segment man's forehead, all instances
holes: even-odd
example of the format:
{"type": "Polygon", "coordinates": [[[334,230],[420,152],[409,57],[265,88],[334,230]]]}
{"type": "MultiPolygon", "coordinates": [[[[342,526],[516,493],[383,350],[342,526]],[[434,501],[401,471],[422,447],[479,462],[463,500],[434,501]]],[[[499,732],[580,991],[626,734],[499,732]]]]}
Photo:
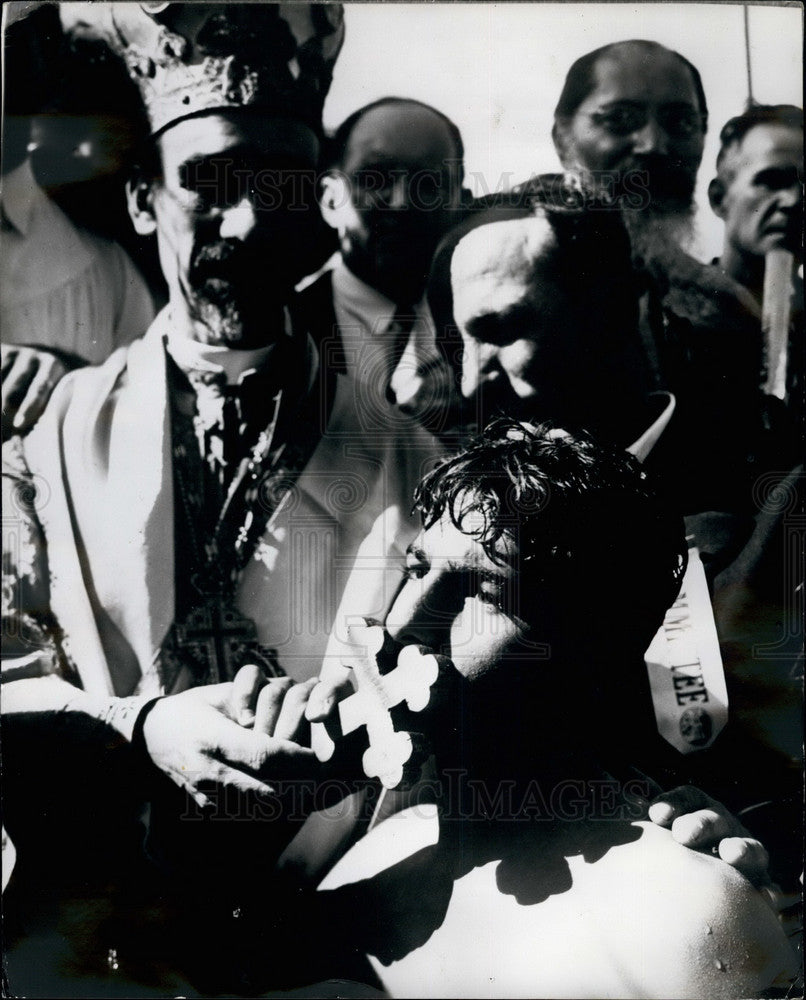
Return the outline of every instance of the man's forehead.
{"type": "Polygon", "coordinates": [[[168,127],[158,138],[165,166],[199,159],[225,155],[236,149],[250,149],[266,157],[314,163],[318,152],[318,141],[312,130],[301,122],[288,118],[273,117],[248,111],[223,111],[204,114],[179,121],[168,127]]]}
{"type": "Polygon", "coordinates": [[[751,128],[733,150],[727,150],[728,158],[743,166],[751,166],[762,161],[766,162],[803,164],[803,130],[795,127],[779,123],[762,123],[751,128]]]}
{"type": "Polygon", "coordinates": [[[549,257],[556,250],[557,240],[551,225],[543,216],[531,215],[518,218],[492,220],[486,224],[470,230],[457,244],[451,262],[451,273],[454,281],[471,280],[487,275],[497,276],[503,279],[529,279],[537,262],[549,257]]]}
{"type": "MultiPolygon", "coordinates": [[[[487,569],[502,573],[508,568],[492,561],[479,540],[479,536],[486,528],[485,516],[479,509],[468,509],[461,520],[461,528],[457,527],[446,513],[427,529],[423,529],[409,548],[415,554],[422,553],[434,564],[446,563],[454,567],[465,566],[470,569],[487,569]]],[[[510,559],[513,554],[513,543],[506,535],[496,544],[502,558],[510,559]]],[[[465,505],[461,498],[458,505],[460,509],[465,505]]]]}
{"type": "Polygon", "coordinates": [[[458,243],[451,261],[451,279],[454,302],[454,315],[458,323],[480,313],[506,313],[518,305],[527,305],[540,313],[553,301],[565,300],[566,296],[560,280],[557,238],[550,223],[542,215],[493,222],[470,231],[458,243]]]}
{"type": "Polygon", "coordinates": [[[352,130],[346,148],[345,165],[348,170],[375,160],[387,160],[407,163],[413,160],[434,162],[438,166],[445,159],[454,157],[456,153],[448,126],[442,117],[428,108],[412,103],[396,103],[376,107],[364,113],[352,130]]]}
{"type": "Polygon", "coordinates": [[[691,72],[678,56],[667,50],[632,44],[626,44],[610,50],[598,60],[594,68],[595,84],[587,100],[602,104],[619,101],[633,101],[643,103],[685,103],[698,106],[698,97],[691,72]]]}

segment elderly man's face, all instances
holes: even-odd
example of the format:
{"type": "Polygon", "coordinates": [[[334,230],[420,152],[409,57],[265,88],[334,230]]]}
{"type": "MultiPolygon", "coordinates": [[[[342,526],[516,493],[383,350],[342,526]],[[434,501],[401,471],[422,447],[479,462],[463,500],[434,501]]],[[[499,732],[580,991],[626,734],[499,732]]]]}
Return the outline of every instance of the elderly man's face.
{"type": "Polygon", "coordinates": [[[585,330],[590,327],[590,318],[583,315],[579,302],[570,294],[556,269],[556,247],[549,223],[542,219],[530,218],[486,225],[470,232],[457,246],[451,266],[454,316],[463,344],[461,392],[466,399],[477,401],[483,420],[497,410],[522,419],[566,418],[575,396],[576,379],[585,360],[581,353],[585,330]]]}
{"type": "Polygon", "coordinates": [[[799,129],[777,124],[764,124],[753,127],[736,146],[727,151],[719,176],[712,184],[709,192],[714,210],[724,220],[726,242],[741,258],[762,258],[771,248],[780,247],[799,253],[803,220],[803,132],[799,129]]]}
{"type": "Polygon", "coordinates": [[[413,104],[382,105],[365,113],[353,129],[347,144],[342,171],[329,176],[322,209],[326,222],[337,230],[343,259],[357,276],[398,303],[417,301],[422,294],[431,260],[438,241],[454,220],[460,192],[454,140],[444,120],[429,109],[413,104]]]}
{"type": "Polygon", "coordinates": [[[570,121],[558,124],[555,138],[564,168],[593,178],[595,185],[619,197],[622,207],[641,209],[651,207],[659,212],[679,212],[690,208],[704,145],[704,129],[693,79],[688,68],[670,53],[645,50],[642,46],[624,45],[599,60],[594,70],[595,84],[570,121]]]}
{"type": "Polygon", "coordinates": [[[240,348],[260,346],[276,335],[276,317],[305,269],[306,218],[313,218],[303,196],[304,162],[316,153],[315,137],[305,127],[289,121],[274,121],[244,112],[226,111],[183,120],[170,127],[157,139],[163,177],[151,183],[147,193],[162,266],[174,308],[184,308],[200,340],[240,348]]]}
{"type": "Polygon", "coordinates": [[[534,655],[527,638],[530,628],[516,613],[519,606],[518,578],[513,565],[512,543],[500,540],[502,563],[491,560],[473,533],[481,527],[480,516],[471,512],[462,519],[462,531],[446,516],[421,533],[408,549],[405,579],[386,618],[386,627],[392,637],[402,644],[420,644],[448,655],[460,673],[471,681],[519,657],[534,655]]]}

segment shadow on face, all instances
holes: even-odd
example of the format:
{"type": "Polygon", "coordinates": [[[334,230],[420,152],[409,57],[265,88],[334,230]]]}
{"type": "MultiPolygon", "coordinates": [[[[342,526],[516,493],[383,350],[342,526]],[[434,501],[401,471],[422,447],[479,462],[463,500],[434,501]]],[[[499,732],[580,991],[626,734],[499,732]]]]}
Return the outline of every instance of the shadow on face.
{"type": "Polygon", "coordinates": [[[455,138],[444,118],[435,111],[418,103],[395,99],[370,108],[353,124],[340,161],[325,179],[321,206],[324,219],[338,234],[342,255],[349,268],[365,282],[397,302],[413,302],[421,298],[432,256],[438,242],[455,219],[460,200],[462,169],[455,138]]]}
{"type": "Polygon", "coordinates": [[[615,197],[622,207],[634,209],[653,209],[659,212],[680,212],[690,208],[703,151],[705,127],[700,98],[691,70],[676,54],[650,42],[626,42],[609,48],[593,65],[593,85],[571,114],[557,116],[554,132],[555,145],[564,168],[592,179],[596,187],[615,197]]]}
{"type": "Polygon", "coordinates": [[[289,119],[270,119],[244,110],[210,113],[176,122],[157,138],[161,177],[141,178],[130,193],[130,211],[138,233],[156,233],[161,264],[174,308],[184,310],[201,336],[211,342],[246,348],[260,346],[277,333],[276,318],[310,263],[311,236],[315,231],[314,164],[318,140],[306,126],[289,119]]]}
{"type": "Polygon", "coordinates": [[[450,261],[450,291],[453,314],[461,341],[461,388],[470,421],[483,425],[497,412],[520,419],[551,420],[566,426],[619,435],[622,421],[630,422],[642,403],[644,377],[637,326],[637,294],[632,277],[627,239],[616,212],[576,213],[555,218],[546,211],[539,211],[498,221],[494,212],[459,239],[450,261]]]}
{"type": "Polygon", "coordinates": [[[727,150],[717,178],[708,189],[712,207],[717,215],[724,220],[726,244],[740,257],[761,258],[772,248],[782,247],[793,252],[800,252],[803,220],[803,130],[780,124],[758,124],[749,130],[739,142],[727,150]]]}
{"type": "Polygon", "coordinates": [[[458,245],[451,264],[454,315],[463,343],[462,394],[467,400],[483,394],[489,404],[529,411],[536,417],[541,411],[562,418],[563,401],[574,391],[572,361],[584,339],[581,328],[585,320],[558,269],[557,241],[550,223],[544,218],[533,218],[495,223],[470,232],[458,245]]]}

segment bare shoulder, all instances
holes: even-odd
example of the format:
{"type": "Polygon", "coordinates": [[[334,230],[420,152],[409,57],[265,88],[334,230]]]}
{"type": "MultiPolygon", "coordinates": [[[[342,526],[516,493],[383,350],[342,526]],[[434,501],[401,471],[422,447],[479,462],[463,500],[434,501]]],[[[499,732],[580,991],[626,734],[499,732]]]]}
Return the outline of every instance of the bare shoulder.
{"type": "Polygon", "coordinates": [[[492,862],[474,869],[456,882],[444,921],[423,946],[388,967],[375,966],[392,995],[426,995],[437,968],[440,972],[439,992],[445,996],[560,997],[706,997],[710,1000],[757,995],[778,976],[794,970],[794,956],[775,916],[752,886],[721,860],[695,853],[675,843],[668,832],[645,822],[632,827],[633,838],[594,855],[567,856],[568,878],[562,886],[555,879],[548,893],[541,893],[526,865],[520,884],[506,874],[504,863],[492,862]]]}
{"type": "Polygon", "coordinates": [[[585,901],[598,900],[590,911],[598,913],[612,953],[627,969],[636,959],[647,975],[648,995],[695,996],[714,998],[756,995],[779,976],[795,970],[795,959],[777,918],[761,896],[737,871],[717,858],[695,852],[678,845],[667,831],[645,821],[632,825],[642,831],[639,839],[614,847],[592,865],[579,858],[570,859],[575,884],[585,901]]]}

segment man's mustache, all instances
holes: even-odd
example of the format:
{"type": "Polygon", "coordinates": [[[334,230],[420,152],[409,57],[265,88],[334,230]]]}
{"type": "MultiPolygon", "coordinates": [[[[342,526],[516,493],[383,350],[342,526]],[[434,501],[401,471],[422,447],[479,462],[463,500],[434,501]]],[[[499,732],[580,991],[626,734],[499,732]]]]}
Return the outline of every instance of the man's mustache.
{"type": "Polygon", "coordinates": [[[264,270],[268,262],[268,248],[244,247],[241,243],[221,242],[203,245],[192,259],[189,274],[191,284],[197,286],[210,279],[214,279],[240,283],[246,278],[253,278],[264,270]]]}
{"type": "Polygon", "coordinates": [[[689,165],[676,158],[650,154],[645,156],[634,156],[622,163],[622,178],[631,174],[643,176],[646,180],[646,186],[652,195],[671,199],[686,204],[690,203],[693,197],[696,181],[696,173],[690,169],[689,165]]]}

